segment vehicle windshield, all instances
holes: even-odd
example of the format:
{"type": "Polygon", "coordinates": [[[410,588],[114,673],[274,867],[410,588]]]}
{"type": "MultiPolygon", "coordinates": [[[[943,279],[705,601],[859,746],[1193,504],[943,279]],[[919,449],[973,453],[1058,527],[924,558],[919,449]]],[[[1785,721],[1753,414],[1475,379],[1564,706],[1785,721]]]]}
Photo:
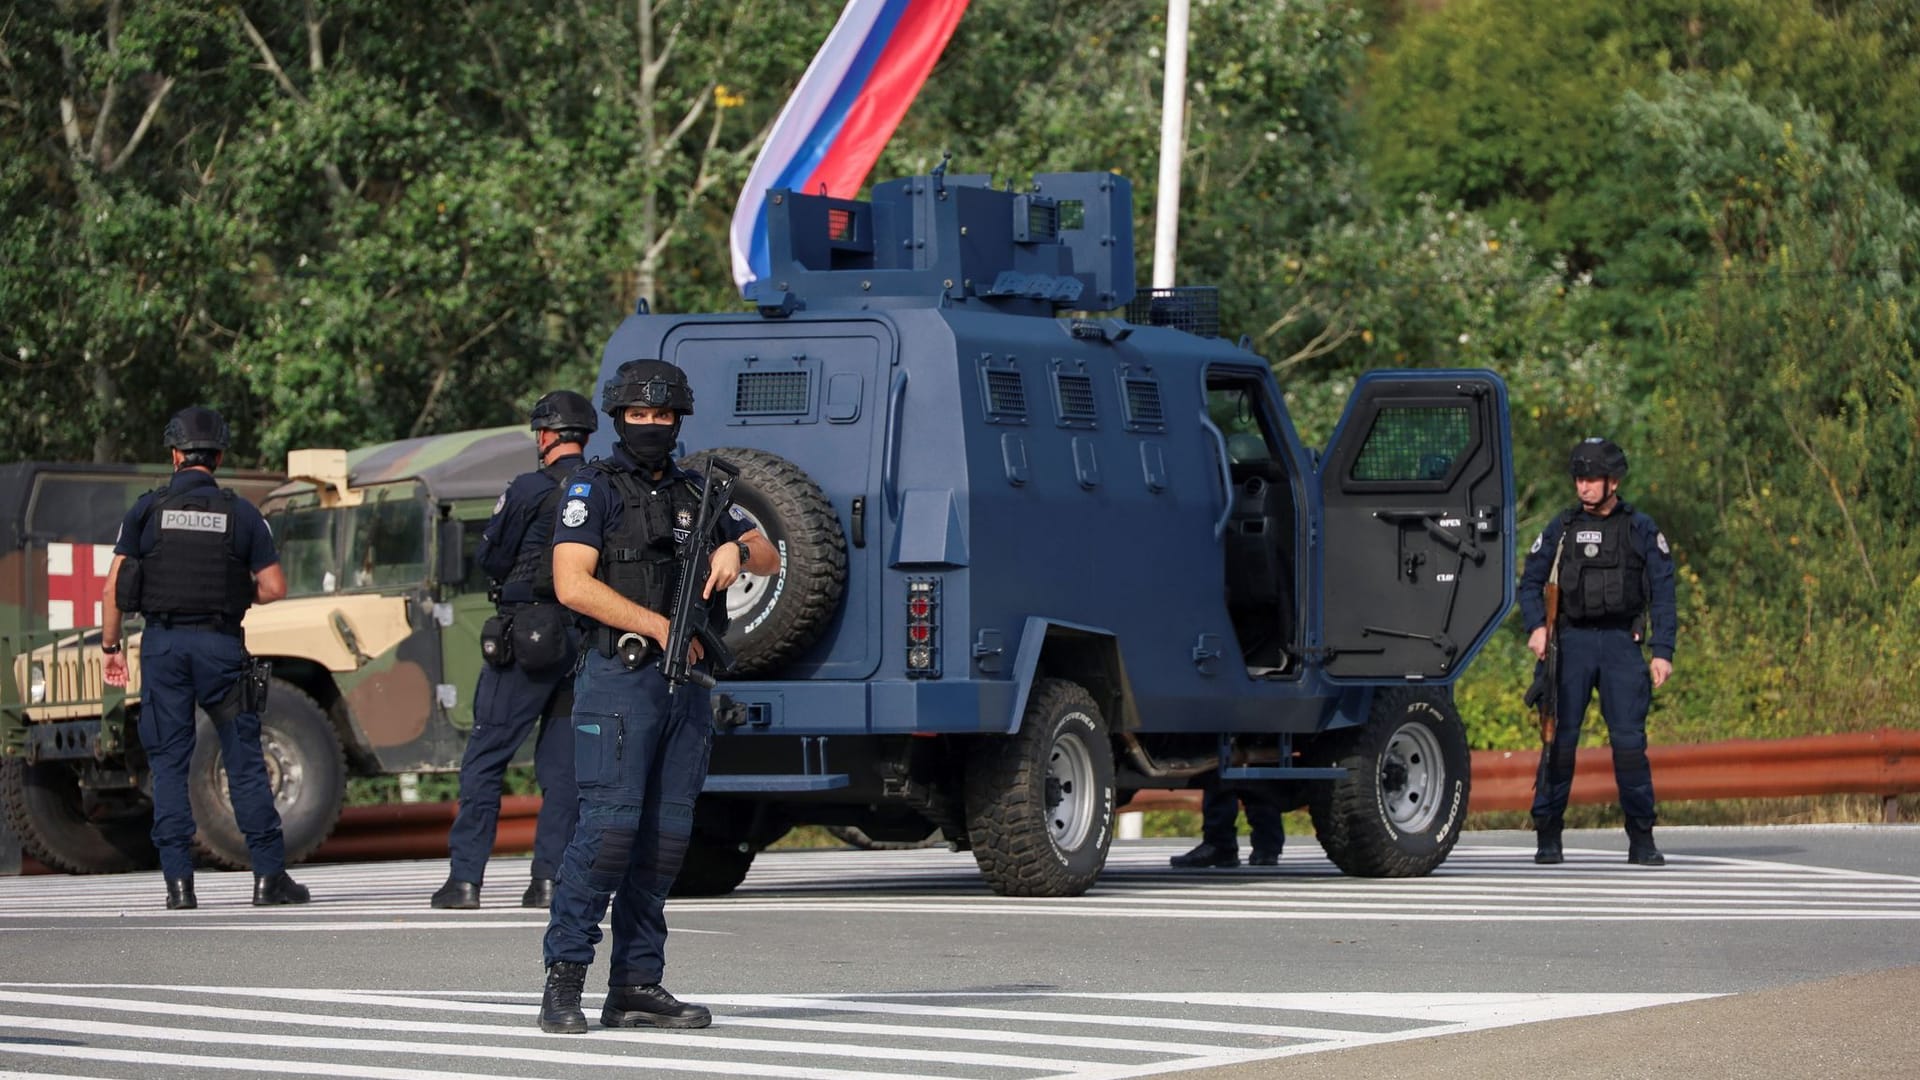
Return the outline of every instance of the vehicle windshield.
{"type": "Polygon", "coordinates": [[[268,515],[287,579],[289,597],[409,587],[425,583],[428,563],[428,508],[424,492],[418,483],[402,483],[366,488],[360,505],[330,508],[289,502],[268,515]]]}

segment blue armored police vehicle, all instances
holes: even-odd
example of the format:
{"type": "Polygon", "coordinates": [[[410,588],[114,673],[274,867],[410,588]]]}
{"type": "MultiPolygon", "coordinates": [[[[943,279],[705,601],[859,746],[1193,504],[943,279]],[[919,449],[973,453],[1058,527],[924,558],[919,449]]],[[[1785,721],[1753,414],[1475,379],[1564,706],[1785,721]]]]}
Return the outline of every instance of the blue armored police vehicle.
{"type": "Polygon", "coordinates": [[[1005,895],[1076,896],[1099,876],[1117,814],[1139,791],[1220,784],[1260,788],[1289,807],[1308,806],[1327,855],[1348,874],[1423,875],[1445,860],[1463,823],[1469,786],[1467,742],[1448,687],[1507,611],[1513,593],[1513,490],[1505,385],[1490,371],[1411,371],[1363,376],[1326,450],[1301,444],[1268,361],[1217,333],[1208,290],[1161,290],[1135,297],[1130,184],[1109,173],[1039,175],[1024,192],[939,172],[876,185],[868,202],[775,191],[767,209],[772,271],[753,286],[754,312],[652,315],[643,302],[604,349],[602,379],[630,359],[667,359],[687,371],[696,399],[681,436],[695,468],[711,452],[741,469],[734,497],[782,554],[776,576],[743,578],[727,597],[736,665],[719,686],[727,700],[680,893],[721,894],[739,884],[756,852],[796,824],[854,826],[877,840],[917,841],[940,829],[1005,895]]]}

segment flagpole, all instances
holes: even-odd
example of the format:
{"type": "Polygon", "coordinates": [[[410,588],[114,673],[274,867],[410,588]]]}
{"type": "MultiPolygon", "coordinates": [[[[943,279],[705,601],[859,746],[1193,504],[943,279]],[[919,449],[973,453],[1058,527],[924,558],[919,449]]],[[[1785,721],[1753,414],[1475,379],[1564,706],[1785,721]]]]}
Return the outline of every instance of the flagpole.
{"type": "Polygon", "coordinates": [[[1184,121],[1186,98],[1189,0],[1169,0],[1168,5],[1161,130],[1152,284],[1156,289],[1175,285],[1175,267],[1178,237],[1178,214],[1184,141],[1184,121]]]}

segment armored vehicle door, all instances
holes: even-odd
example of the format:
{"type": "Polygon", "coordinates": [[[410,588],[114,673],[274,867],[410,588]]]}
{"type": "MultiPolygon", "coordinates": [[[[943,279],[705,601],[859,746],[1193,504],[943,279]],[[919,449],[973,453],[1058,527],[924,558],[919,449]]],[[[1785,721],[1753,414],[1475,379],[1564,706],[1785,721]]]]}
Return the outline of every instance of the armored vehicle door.
{"type": "Polygon", "coordinates": [[[1451,680],[1489,635],[1510,606],[1514,590],[1513,491],[1510,438],[1504,382],[1487,371],[1374,372],[1360,379],[1320,466],[1323,507],[1320,585],[1320,648],[1313,653],[1330,679],[1349,682],[1451,680]]]}

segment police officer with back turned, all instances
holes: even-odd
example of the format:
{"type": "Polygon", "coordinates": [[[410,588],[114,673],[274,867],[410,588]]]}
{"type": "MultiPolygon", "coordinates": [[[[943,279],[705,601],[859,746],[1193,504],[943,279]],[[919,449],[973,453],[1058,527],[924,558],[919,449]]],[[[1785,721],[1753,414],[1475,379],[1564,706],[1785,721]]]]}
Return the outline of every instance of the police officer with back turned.
{"type": "Polygon", "coordinates": [[[599,425],[591,401],[576,392],[561,390],[544,395],[529,413],[541,467],[514,478],[499,501],[477,548],[476,561],[493,582],[498,614],[482,631],[483,665],[474,696],[474,724],[462,760],[458,812],[449,834],[450,878],[430,898],[435,909],[477,909],[484,872],[495,839],[504,772],[536,723],[535,771],[543,796],[536,829],[530,881],[520,906],[543,909],[550,907],[554,879],[579,812],[570,717],[572,704],[571,671],[578,654],[578,631],[552,591],[551,538],[563,485],[583,460],[584,443],[599,425]]]}
{"type": "Polygon", "coordinates": [[[175,471],[168,485],[140,497],[123,521],[105,588],[102,635],[105,683],[124,687],[129,676],[122,643],[123,614],[139,612],[147,619],[141,643],[142,703],[137,730],[151,770],[154,822],[152,832],[166,882],[168,909],[196,908],[191,843],[196,830],[187,788],[196,735],[195,704],[205,709],[220,740],[234,814],[248,844],[254,878],[253,905],[306,904],[310,892],[286,873],[283,835],[261,749],[259,712],[265,704],[266,679],[246,653],[241,622],[249,605],[282,599],[287,586],[270,533],[256,507],[212,479],[230,439],[227,425],[217,412],[196,405],[174,414],[163,432],[175,471]]]}
{"type": "Polygon", "coordinates": [[[1584,713],[1596,688],[1611,745],[1615,777],[1629,841],[1628,862],[1657,867],[1666,862],[1654,842],[1655,800],[1647,749],[1646,722],[1652,691],[1670,678],[1677,631],[1675,575],[1669,543],[1652,519],[1619,498],[1618,489],[1629,468],[1621,448],[1603,438],[1590,438],[1573,447],[1569,462],[1578,502],[1551,521],[1531,546],[1522,575],[1520,600],[1531,652],[1544,661],[1549,646],[1545,596],[1550,580],[1559,588],[1558,639],[1557,721],[1550,751],[1543,756],[1532,813],[1537,836],[1536,864],[1563,862],[1561,835],[1584,713]],[[1651,661],[1643,655],[1642,644],[1650,645],[1651,661]]]}
{"type": "MultiPolygon", "coordinates": [[[[576,674],[573,722],[581,814],[556,887],[543,949],[546,977],[539,1023],[546,1032],[581,1033],[588,1029],[580,998],[609,901],[612,907],[611,967],[602,1023],[609,1027],[698,1028],[711,1023],[707,1008],[679,1001],[664,989],[665,901],[691,841],[695,801],[705,779],[712,736],[710,693],[691,681],[671,690],[659,666],[677,574],[676,554],[697,521],[703,479],[673,462],[682,418],[693,411],[693,394],[683,371],[661,360],[633,360],[622,365],[604,387],[602,407],[612,418],[619,440],[611,455],[582,467],[567,484],[554,534],[554,583],[560,600],[588,620],[584,654],[576,674]]],[[[743,569],[771,576],[778,568],[778,554],[737,508],[720,515],[704,591],[709,597],[727,589],[743,569]]],[[[723,601],[710,607],[716,621],[725,619],[723,601]]],[[[697,641],[688,656],[701,660],[697,641]]]]}

